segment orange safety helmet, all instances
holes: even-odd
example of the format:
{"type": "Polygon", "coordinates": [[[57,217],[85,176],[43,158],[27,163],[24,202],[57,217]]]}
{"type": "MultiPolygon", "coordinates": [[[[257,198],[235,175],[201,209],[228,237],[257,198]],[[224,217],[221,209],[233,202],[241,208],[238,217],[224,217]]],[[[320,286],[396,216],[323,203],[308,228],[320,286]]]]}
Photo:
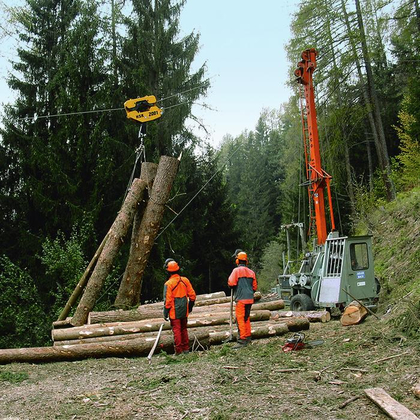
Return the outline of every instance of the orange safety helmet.
{"type": "Polygon", "coordinates": [[[174,260],[170,258],[169,257],[166,261],[165,259],[164,268],[165,270],[169,272],[176,272],[180,270],[178,263],[174,260]]]}
{"type": "Polygon", "coordinates": [[[235,262],[236,262],[237,265],[239,265],[240,261],[245,261],[247,264],[248,262],[247,254],[245,252],[241,251],[237,253],[235,262]]]}

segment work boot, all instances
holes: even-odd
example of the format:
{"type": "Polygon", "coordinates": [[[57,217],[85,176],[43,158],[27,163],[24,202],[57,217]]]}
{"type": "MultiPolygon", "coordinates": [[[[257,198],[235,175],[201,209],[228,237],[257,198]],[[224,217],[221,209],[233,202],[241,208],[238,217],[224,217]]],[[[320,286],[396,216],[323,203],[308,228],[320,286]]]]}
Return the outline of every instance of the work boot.
{"type": "Polygon", "coordinates": [[[249,337],[245,337],[247,338],[245,339],[248,345],[252,340],[250,335],[249,337]]]}
{"type": "Polygon", "coordinates": [[[231,348],[234,349],[239,349],[247,346],[248,343],[246,339],[238,339],[236,344],[231,348]]]}
{"type": "Polygon", "coordinates": [[[185,350],[181,353],[185,354],[189,354],[189,350],[185,350]]]}

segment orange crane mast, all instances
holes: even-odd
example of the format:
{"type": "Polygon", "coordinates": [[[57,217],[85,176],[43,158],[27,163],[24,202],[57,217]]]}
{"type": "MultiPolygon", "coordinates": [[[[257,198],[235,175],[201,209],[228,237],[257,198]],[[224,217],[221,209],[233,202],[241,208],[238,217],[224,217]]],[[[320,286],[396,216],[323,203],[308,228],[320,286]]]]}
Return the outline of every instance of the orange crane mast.
{"type": "Polygon", "coordinates": [[[304,51],[301,56],[302,60],[298,63],[298,67],[295,71],[298,83],[303,85],[305,97],[305,108],[302,107],[302,121],[306,169],[306,173],[308,184],[309,203],[310,213],[310,229],[314,220],[316,224],[317,238],[318,245],[324,244],[327,239],[327,229],[325,205],[325,189],[327,190],[331,227],[331,231],[335,231],[335,226],[330,186],[331,176],[322,168],[316,112],[315,105],[315,98],[313,82],[313,73],[316,68],[316,58],[317,54],[316,50],[312,48],[304,51]]]}

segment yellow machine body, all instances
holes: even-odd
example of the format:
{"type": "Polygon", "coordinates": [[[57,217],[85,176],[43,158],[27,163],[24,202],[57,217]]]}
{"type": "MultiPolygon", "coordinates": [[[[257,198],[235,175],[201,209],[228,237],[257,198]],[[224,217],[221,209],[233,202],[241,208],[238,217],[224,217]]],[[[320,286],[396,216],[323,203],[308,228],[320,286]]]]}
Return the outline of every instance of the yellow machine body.
{"type": "Polygon", "coordinates": [[[156,104],[156,99],[154,95],[150,95],[139,98],[127,100],[124,105],[128,118],[141,123],[148,122],[160,118],[162,114],[162,110],[156,104]]]}

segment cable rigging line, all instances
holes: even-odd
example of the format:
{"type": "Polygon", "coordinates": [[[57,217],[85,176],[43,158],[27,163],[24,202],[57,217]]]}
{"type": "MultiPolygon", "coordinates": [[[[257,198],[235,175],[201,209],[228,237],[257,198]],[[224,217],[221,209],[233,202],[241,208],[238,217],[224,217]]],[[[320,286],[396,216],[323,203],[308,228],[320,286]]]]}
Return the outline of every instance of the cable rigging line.
{"type": "Polygon", "coordinates": [[[237,148],[227,157],[225,162],[207,181],[198,191],[187,203],[177,214],[161,231],[156,237],[155,242],[166,230],[179,216],[194,200],[205,188],[211,181],[227,164],[231,158],[235,155],[242,145],[240,143],[237,148]]]}
{"type": "MultiPolygon", "coordinates": [[[[35,114],[31,117],[27,116],[28,117],[21,117],[16,120],[31,120],[35,121],[39,119],[53,118],[78,115],[98,113],[120,111],[124,110],[124,107],[120,107],[116,108],[100,109],[96,110],[82,111],[64,113],[60,113],[43,115],[39,116],[35,114]]],[[[161,99],[156,102],[162,102],[173,97],[181,95],[197,89],[204,85],[215,76],[211,76],[213,77],[207,79],[198,85],[192,88],[182,91],[161,99]]],[[[193,101],[186,101],[184,102],[166,107],[161,107],[164,111],[193,101]]]]}

